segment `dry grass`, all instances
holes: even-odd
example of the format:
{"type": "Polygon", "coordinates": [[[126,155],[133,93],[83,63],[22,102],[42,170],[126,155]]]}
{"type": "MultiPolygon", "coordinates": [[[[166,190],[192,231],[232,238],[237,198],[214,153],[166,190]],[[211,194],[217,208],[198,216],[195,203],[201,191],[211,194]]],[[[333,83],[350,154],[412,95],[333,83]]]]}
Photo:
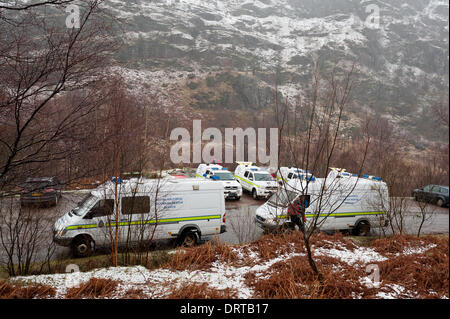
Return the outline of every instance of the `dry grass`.
{"type": "MultiPolygon", "coordinates": [[[[405,290],[391,294],[397,298],[439,298],[448,297],[449,285],[449,244],[448,237],[426,236],[418,238],[413,236],[397,236],[372,241],[369,247],[388,259],[384,261],[374,262],[379,266],[381,283],[379,288],[368,287],[363,279],[367,277],[365,264],[349,264],[337,258],[325,255],[313,257],[321,274],[321,279],[313,272],[308,262],[302,236],[298,231],[290,234],[267,235],[252,243],[235,247],[216,241],[210,242],[200,246],[188,249],[181,249],[162,266],[172,271],[199,270],[210,271],[212,265],[217,262],[238,268],[244,266],[262,265],[277,257],[278,261],[265,270],[260,267],[246,270],[245,285],[253,290],[253,298],[275,299],[323,299],[378,298],[377,293],[392,293],[394,285],[405,290]],[[280,256],[294,253],[298,255],[280,260],[280,256]]],[[[169,293],[165,293],[160,297],[174,299],[231,299],[239,297],[239,292],[233,289],[216,289],[207,283],[181,280],[167,283],[165,287],[169,289],[169,293]]],[[[101,298],[118,297],[120,282],[107,279],[93,279],[67,291],[65,298],[101,298]]],[[[56,295],[52,287],[38,286],[25,288],[12,286],[5,282],[0,282],[0,298],[43,298],[56,295]]],[[[331,236],[324,234],[317,234],[310,239],[314,248],[337,249],[352,251],[359,247],[350,239],[338,234],[331,236]]],[[[140,299],[149,297],[144,291],[151,292],[151,283],[132,287],[122,294],[122,298],[140,299]]]]}
{"type": "Polygon", "coordinates": [[[230,263],[237,260],[236,254],[230,246],[217,240],[212,241],[200,246],[192,248],[180,249],[163,267],[174,271],[179,270],[202,270],[209,269],[213,262],[220,261],[227,263],[230,263]]]}
{"type": "Polygon", "coordinates": [[[389,257],[389,259],[379,263],[381,280],[387,284],[398,284],[415,293],[417,298],[441,298],[448,295],[449,291],[449,243],[448,236],[424,236],[419,238],[414,236],[398,236],[380,239],[373,242],[371,246],[377,251],[389,257]],[[421,248],[432,245],[436,246],[422,253],[419,253],[407,255],[403,254],[406,248],[421,248]]]}
{"type": "Polygon", "coordinates": [[[324,256],[316,258],[319,269],[323,277],[321,281],[311,268],[306,257],[301,256],[297,256],[286,261],[278,262],[271,267],[263,277],[270,276],[263,279],[257,278],[253,275],[246,276],[246,284],[254,288],[256,298],[281,299],[320,299],[324,298],[349,299],[363,293],[367,293],[367,288],[363,287],[359,281],[359,277],[364,276],[362,270],[353,269],[352,267],[334,258],[324,256]],[[332,269],[337,266],[339,266],[338,272],[332,269]]]}
{"type": "MultiPolygon", "coordinates": [[[[257,276],[253,273],[247,273],[246,278],[246,284],[254,289],[256,298],[274,298],[293,299],[302,298],[325,299],[370,298],[375,298],[378,292],[383,291],[362,284],[360,280],[368,275],[362,265],[351,266],[335,258],[324,256],[315,257],[317,265],[323,277],[321,282],[311,268],[306,257],[298,256],[285,261],[281,261],[275,264],[266,272],[257,276]]],[[[387,261],[375,263],[380,266],[380,276],[383,286],[387,287],[391,284],[396,284],[404,287],[406,291],[417,293],[417,298],[441,298],[448,295],[449,287],[448,239],[434,236],[419,238],[412,236],[395,236],[395,237],[376,240],[372,244],[373,248],[380,253],[390,257],[387,261]],[[422,247],[433,244],[437,246],[422,254],[404,255],[394,256],[398,253],[400,254],[408,247],[422,247]]],[[[274,258],[273,250],[284,251],[280,246],[285,239],[298,245],[299,235],[287,235],[279,237],[266,236],[256,243],[263,258],[274,258]]],[[[331,236],[320,234],[312,239],[313,247],[333,248],[337,246],[350,250],[358,248],[353,242],[339,234],[331,236]]],[[[302,248],[295,251],[301,252],[302,248]]]]}
{"type": "Polygon", "coordinates": [[[55,288],[46,285],[24,286],[25,287],[11,285],[5,281],[0,281],[0,299],[25,299],[42,298],[46,298],[55,296],[56,292],[55,288]]]}
{"type": "Polygon", "coordinates": [[[293,252],[298,253],[304,253],[304,247],[302,234],[299,232],[293,232],[289,234],[272,234],[266,235],[257,240],[247,247],[258,252],[260,259],[264,261],[272,259],[277,257],[280,255],[293,252]]]}
{"type": "Polygon", "coordinates": [[[145,299],[149,297],[144,293],[144,292],[142,288],[132,288],[128,290],[127,290],[123,296],[122,299],[145,299]]]}
{"type": "Polygon", "coordinates": [[[418,247],[433,244],[437,246],[419,254],[392,256],[388,260],[378,263],[380,270],[380,276],[384,283],[399,284],[408,290],[416,293],[418,298],[441,298],[448,295],[449,291],[449,245],[448,238],[444,237],[428,236],[419,238],[399,237],[384,239],[374,243],[376,248],[392,254],[403,251],[401,244],[416,243],[418,247]]]}
{"type": "Polygon", "coordinates": [[[419,237],[410,235],[396,235],[391,237],[374,240],[370,245],[375,250],[380,253],[389,255],[392,254],[399,254],[403,253],[404,249],[408,247],[421,247],[433,244],[440,246],[445,245],[448,247],[448,237],[428,236],[419,237]]]}
{"type": "Polygon", "coordinates": [[[77,287],[70,288],[65,295],[66,299],[71,299],[94,298],[106,298],[111,296],[115,292],[119,282],[109,279],[105,279],[91,278],[89,281],[81,284],[77,287]]]}
{"type": "Polygon", "coordinates": [[[210,287],[207,283],[186,283],[180,287],[171,291],[167,298],[170,299],[233,299],[237,298],[237,291],[229,288],[222,290],[214,289],[210,287]]]}

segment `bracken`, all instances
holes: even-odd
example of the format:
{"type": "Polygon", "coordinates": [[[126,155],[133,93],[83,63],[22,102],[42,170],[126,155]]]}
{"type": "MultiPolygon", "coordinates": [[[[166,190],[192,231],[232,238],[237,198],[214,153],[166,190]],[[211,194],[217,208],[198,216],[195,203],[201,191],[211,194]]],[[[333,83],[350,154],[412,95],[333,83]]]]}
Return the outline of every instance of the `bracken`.
{"type": "Polygon", "coordinates": [[[95,298],[106,298],[111,296],[115,291],[119,283],[120,282],[109,279],[106,279],[92,278],[86,282],[81,284],[77,287],[69,288],[65,296],[68,299],[95,298]]]}

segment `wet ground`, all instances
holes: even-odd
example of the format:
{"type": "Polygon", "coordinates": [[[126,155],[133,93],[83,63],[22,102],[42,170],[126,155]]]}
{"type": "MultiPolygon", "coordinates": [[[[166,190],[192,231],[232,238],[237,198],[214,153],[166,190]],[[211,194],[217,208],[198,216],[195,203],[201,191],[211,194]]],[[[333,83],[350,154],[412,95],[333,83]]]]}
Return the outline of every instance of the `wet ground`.
{"type": "MultiPolygon", "coordinates": [[[[254,222],[255,212],[260,205],[264,204],[264,200],[254,200],[250,195],[244,194],[240,200],[226,201],[226,218],[227,232],[219,236],[220,241],[232,244],[237,244],[250,242],[260,237],[263,232],[254,222]]],[[[45,259],[48,245],[52,237],[51,228],[56,220],[76,205],[79,200],[85,195],[81,193],[64,193],[63,196],[56,207],[44,208],[31,208],[33,214],[42,216],[41,222],[42,232],[41,230],[42,237],[40,241],[42,245],[38,248],[38,252],[37,256],[39,260],[45,259]]],[[[433,212],[424,224],[422,230],[422,234],[449,233],[449,208],[441,208],[433,206],[433,212]]],[[[409,212],[405,217],[405,233],[416,234],[420,220],[418,216],[419,210],[411,199],[411,208],[409,212]]],[[[71,257],[70,249],[65,247],[57,247],[53,258],[62,257],[71,257]]],[[[6,254],[4,249],[0,244],[0,260],[5,260],[6,254]]],[[[13,204],[13,208],[18,208],[19,203],[18,198],[13,204]]],[[[163,244],[162,248],[170,247],[170,243],[163,244]]],[[[386,227],[385,231],[390,234],[390,228],[386,227]]],[[[373,235],[379,234],[377,230],[372,232],[373,235]]],[[[0,225],[5,230],[6,225],[0,225]]],[[[205,238],[205,240],[211,240],[211,238],[205,238]]]]}

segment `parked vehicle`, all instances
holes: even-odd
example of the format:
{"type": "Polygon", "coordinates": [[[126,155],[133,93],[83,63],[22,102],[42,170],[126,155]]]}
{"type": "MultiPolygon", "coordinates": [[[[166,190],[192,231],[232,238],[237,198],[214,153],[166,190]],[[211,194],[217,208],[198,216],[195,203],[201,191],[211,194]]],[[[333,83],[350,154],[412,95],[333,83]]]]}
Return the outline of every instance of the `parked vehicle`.
{"type": "Polygon", "coordinates": [[[240,200],[242,193],[242,187],[231,172],[230,172],[225,168],[218,164],[200,164],[196,172],[196,178],[208,179],[219,182],[223,185],[224,189],[224,195],[225,199],[235,199],[240,200]]]}
{"type": "Polygon", "coordinates": [[[388,186],[377,177],[365,175],[361,178],[354,174],[348,173],[343,170],[332,169],[327,178],[319,178],[309,181],[302,179],[293,179],[287,183],[263,205],[256,210],[256,223],[264,229],[272,231],[277,229],[292,228],[287,209],[294,203],[300,202],[305,207],[304,222],[308,225],[316,216],[321,230],[350,230],[356,235],[367,235],[371,228],[388,226],[388,220],[384,218],[389,208],[388,186]]]}
{"type": "Polygon", "coordinates": [[[413,190],[412,195],[416,201],[428,202],[437,205],[441,207],[449,207],[449,187],[440,185],[428,185],[418,189],[413,190]]]}
{"type": "Polygon", "coordinates": [[[119,244],[128,243],[140,243],[150,240],[176,239],[180,245],[191,246],[197,244],[202,237],[221,234],[226,231],[225,222],[225,203],[222,185],[216,182],[191,178],[187,179],[172,178],[156,180],[144,179],[143,178],[120,181],[118,195],[118,212],[115,203],[115,182],[105,183],[89,194],[73,209],[57,220],[53,228],[54,240],[59,245],[71,247],[75,256],[81,257],[90,255],[96,245],[110,245],[110,231],[114,232],[117,224],[119,231],[119,244]],[[119,224],[115,223],[118,216],[119,224]]]}
{"type": "Polygon", "coordinates": [[[284,182],[288,182],[295,179],[308,179],[314,182],[315,178],[310,172],[310,171],[297,168],[293,167],[280,167],[280,168],[277,173],[277,178],[279,182],[280,183],[284,182]]]}
{"type": "Polygon", "coordinates": [[[24,183],[22,191],[20,195],[20,200],[21,206],[34,205],[42,206],[43,205],[51,205],[56,206],[58,202],[62,195],[62,190],[63,186],[61,182],[55,177],[41,177],[37,178],[28,178],[24,183]]]}
{"type": "Polygon", "coordinates": [[[264,198],[269,198],[272,194],[277,192],[278,188],[278,184],[273,176],[267,171],[255,166],[250,162],[238,162],[239,165],[236,167],[234,175],[238,180],[244,190],[252,194],[253,198],[256,199],[263,197],[264,198]]]}

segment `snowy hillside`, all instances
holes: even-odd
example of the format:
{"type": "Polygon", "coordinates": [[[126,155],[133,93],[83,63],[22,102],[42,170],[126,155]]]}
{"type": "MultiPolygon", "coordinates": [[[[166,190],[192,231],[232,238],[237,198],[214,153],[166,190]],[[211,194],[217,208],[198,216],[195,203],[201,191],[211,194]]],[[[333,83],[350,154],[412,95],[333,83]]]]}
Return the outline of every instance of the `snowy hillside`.
{"type": "Polygon", "coordinates": [[[354,88],[355,104],[361,111],[369,109],[371,113],[387,116],[400,126],[413,134],[418,133],[431,140],[442,139],[443,135],[435,131],[431,120],[427,120],[430,107],[444,98],[448,89],[448,1],[439,0],[387,1],[341,0],[210,0],[159,0],[155,1],[135,0],[111,0],[106,5],[113,15],[125,22],[125,36],[127,44],[118,57],[126,68],[143,72],[154,72],[160,70],[173,75],[172,79],[166,76],[167,88],[192,73],[205,77],[210,72],[249,72],[265,85],[274,86],[273,75],[277,67],[281,68],[279,81],[280,91],[291,98],[302,92],[308,81],[314,60],[320,60],[326,73],[338,64],[337,71],[356,62],[358,85],[354,88]]]}

